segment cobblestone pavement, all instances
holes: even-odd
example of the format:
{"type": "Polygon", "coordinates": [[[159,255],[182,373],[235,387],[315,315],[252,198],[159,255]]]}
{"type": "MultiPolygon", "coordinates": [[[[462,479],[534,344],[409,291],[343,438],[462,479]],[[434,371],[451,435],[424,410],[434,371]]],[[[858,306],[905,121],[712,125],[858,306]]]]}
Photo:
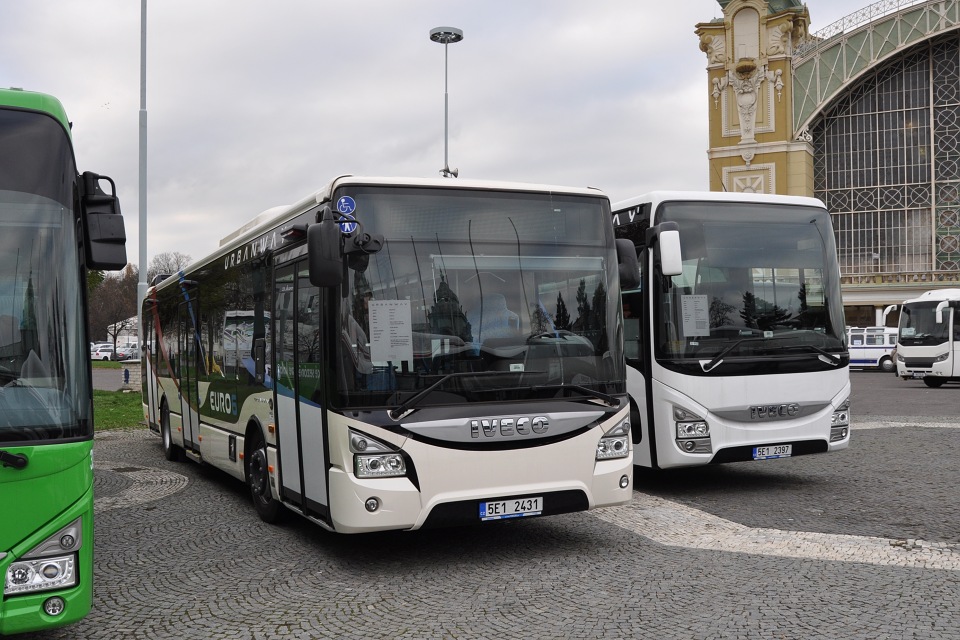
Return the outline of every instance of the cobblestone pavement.
{"type": "Polygon", "coordinates": [[[960,424],[925,427],[873,421],[854,429],[855,446],[837,454],[718,466],[686,473],[639,474],[633,504],[621,508],[457,529],[348,536],[332,534],[294,516],[281,526],[264,525],[255,515],[241,482],[200,465],[169,463],[162,458],[159,439],[143,430],[99,434],[95,444],[96,562],[94,611],[80,624],[32,636],[39,640],[80,639],[468,638],[947,638],[960,638],[960,536],[957,532],[960,424]]]}

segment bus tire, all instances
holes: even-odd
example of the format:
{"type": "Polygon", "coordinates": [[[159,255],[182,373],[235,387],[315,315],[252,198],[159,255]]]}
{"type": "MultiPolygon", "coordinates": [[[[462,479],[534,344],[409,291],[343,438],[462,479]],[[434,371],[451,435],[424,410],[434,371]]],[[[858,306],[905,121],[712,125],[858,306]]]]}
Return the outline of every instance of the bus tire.
{"type": "Polygon", "coordinates": [[[254,426],[248,431],[245,461],[245,474],[254,507],[262,521],[273,524],[278,523],[283,515],[283,505],[272,497],[270,489],[270,476],[268,468],[266,444],[259,426],[254,426]]]}
{"type": "Polygon", "coordinates": [[[879,366],[882,371],[887,373],[895,371],[896,366],[890,357],[885,357],[880,361],[879,366]]]}
{"type": "Polygon", "coordinates": [[[942,386],[946,381],[946,379],[938,377],[925,376],[923,379],[925,385],[931,388],[938,388],[942,386]]]}
{"type": "Polygon", "coordinates": [[[161,440],[165,459],[169,461],[179,462],[184,460],[184,453],[183,449],[173,443],[170,422],[170,414],[167,402],[164,398],[161,404],[160,417],[160,424],[161,440]]]}

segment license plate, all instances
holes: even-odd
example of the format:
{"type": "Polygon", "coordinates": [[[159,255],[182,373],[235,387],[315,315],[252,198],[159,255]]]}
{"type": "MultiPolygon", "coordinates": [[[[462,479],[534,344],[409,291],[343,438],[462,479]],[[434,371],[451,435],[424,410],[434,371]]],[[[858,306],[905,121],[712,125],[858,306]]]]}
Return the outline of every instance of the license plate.
{"type": "Polygon", "coordinates": [[[912,375],[911,373],[911,378],[916,379],[921,379],[925,377],[925,373],[913,373],[912,375]]]}
{"type": "Polygon", "coordinates": [[[543,496],[537,496],[505,500],[481,502],[479,506],[479,516],[481,520],[494,520],[541,515],[543,507],[543,496]]]}
{"type": "Polygon", "coordinates": [[[792,453],[792,445],[788,444],[784,445],[762,446],[753,447],[753,459],[758,460],[791,457],[792,453]]]}

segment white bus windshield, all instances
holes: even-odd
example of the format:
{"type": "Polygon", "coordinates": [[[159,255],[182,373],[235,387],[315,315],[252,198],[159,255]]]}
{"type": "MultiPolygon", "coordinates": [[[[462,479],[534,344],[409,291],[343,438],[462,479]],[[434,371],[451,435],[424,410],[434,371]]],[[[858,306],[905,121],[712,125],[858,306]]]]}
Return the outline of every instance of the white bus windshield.
{"type": "Polygon", "coordinates": [[[22,111],[0,111],[0,294],[0,442],[32,441],[89,436],[91,432],[88,368],[75,219],[72,207],[76,174],[67,134],[53,118],[22,111]]]}
{"type": "Polygon", "coordinates": [[[669,360],[696,359],[718,364],[720,358],[774,358],[786,355],[824,356],[839,364],[838,356],[845,351],[842,307],[829,213],[817,208],[786,205],[710,202],[667,202],[660,207],[657,221],[673,221],[679,223],[684,271],[653,291],[657,321],[655,347],[657,358],[669,360]]]}
{"type": "MultiPolygon", "coordinates": [[[[950,340],[950,307],[941,310],[941,322],[936,322],[936,309],[941,301],[937,300],[906,304],[902,307],[899,332],[900,336],[899,343],[905,346],[933,346],[945,343],[950,340]]],[[[960,323],[960,316],[954,311],[954,324],[960,323]]],[[[955,326],[956,332],[960,327],[955,326]]]]}
{"type": "Polygon", "coordinates": [[[600,198],[489,191],[351,187],[343,191],[356,201],[356,214],[369,232],[382,234],[387,242],[363,270],[350,269],[340,315],[340,397],[345,406],[396,405],[439,381],[436,391],[418,405],[557,397],[564,394],[622,393],[624,389],[622,351],[616,334],[620,310],[616,266],[607,200],[600,198]]]}

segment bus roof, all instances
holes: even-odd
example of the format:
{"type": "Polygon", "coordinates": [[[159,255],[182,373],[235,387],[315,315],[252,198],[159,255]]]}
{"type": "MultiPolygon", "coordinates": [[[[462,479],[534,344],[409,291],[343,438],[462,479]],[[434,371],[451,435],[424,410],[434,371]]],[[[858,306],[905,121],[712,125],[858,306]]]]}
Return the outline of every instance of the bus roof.
{"type": "Polygon", "coordinates": [[[954,288],[945,288],[927,291],[915,298],[904,301],[903,305],[918,302],[927,302],[948,300],[949,301],[960,301],[960,289],[954,288]]]}
{"type": "Polygon", "coordinates": [[[600,189],[500,181],[467,180],[444,178],[381,177],[343,175],[336,178],[317,191],[309,195],[292,205],[277,206],[262,212],[240,227],[223,238],[220,242],[221,247],[240,242],[266,227],[299,214],[317,205],[331,200],[333,191],[337,188],[348,185],[371,186],[395,186],[496,191],[517,191],[535,193],[554,193],[608,198],[600,189]]]}
{"type": "Polygon", "coordinates": [[[35,92],[27,91],[17,88],[4,89],[0,88],[0,106],[17,108],[45,113],[57,119],[69,134],[71,128],[64,109],[59,100],[51,95],[35,92]]]}
{"type": "Polygon", "coordinates": [[[661,202],[674,201],[742,202],[751,203],[788,204],[826,208],[820,199],[803,196],[793,196],[774,194],[764,194],[703,191],[664,191],[653,191],[634,197],[613,204],[613,211],[618,211],[649,202],[655,209],[661,202]]]}
{"type": "Polygon", "coordinates": [[[567,195],[576,195],[609,199],[606,193],[594,187],[575,187],[518,182],[437,178],[355,176],[347,174],[337,177],[320,189],[291,205],[273,207],[262,212],[221,240],[218,248],[183,269],[185,273],[204,263],[226,254],[272,228],[277,227],[320,204],[331,201],[334,189],[347,185],[419,187],[487,191],[508,191],[532,193],[547,193],[567,195]]]}

